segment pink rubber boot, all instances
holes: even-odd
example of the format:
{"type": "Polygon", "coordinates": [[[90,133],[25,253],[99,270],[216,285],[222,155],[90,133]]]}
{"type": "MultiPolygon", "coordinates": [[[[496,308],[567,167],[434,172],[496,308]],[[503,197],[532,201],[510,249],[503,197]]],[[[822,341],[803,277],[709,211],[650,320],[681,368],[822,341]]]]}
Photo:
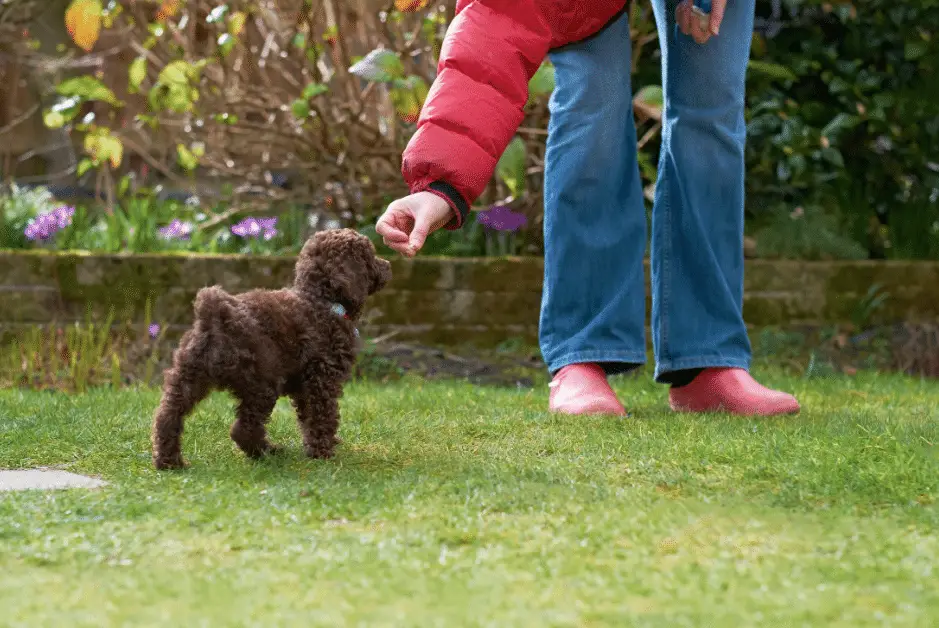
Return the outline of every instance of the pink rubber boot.
{"type": "Polygon", "coordinates": [[[738,415],[751,416],[769,416],[798,413],[801,407],[795,397],[786,393],[769,389],[759,384],[746,370],[738,368],[708,368],[703,371],[690,383],[684,386],[671,388],[669,395],[670,406],[673,410],[685,412],[725,412],[738,415]]]}
{"type": "Polygon", "coordinates": [[[609,385],[604,371],[599,365],[590,363],[569,365],[559,370],[549,385],[551,389],[549,407],[552,412],[576,415],[598,414],[625,415],[626,411],[609,385]]]}

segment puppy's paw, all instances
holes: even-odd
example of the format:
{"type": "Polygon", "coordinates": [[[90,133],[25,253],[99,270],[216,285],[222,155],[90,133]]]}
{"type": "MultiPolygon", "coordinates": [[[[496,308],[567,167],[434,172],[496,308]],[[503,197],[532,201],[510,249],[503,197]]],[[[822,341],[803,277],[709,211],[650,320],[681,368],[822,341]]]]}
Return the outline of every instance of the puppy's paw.
{"type": "Polygon", "coordinates": [[[321,445],[305,446],[305,452],[308,457],[314,459],[328,460],[335,456],[335,444],[325,444],[321,445]]]}
{"type": "Polygon", "coordinates": [[[176,470],[183,469],[189,466],[187,462],[183,459],[181,455],[176,456],[160,457],[154,457],[153,462],[155,469],[160,470],[176,470]]]}
{"type": "Polygon", "coordinates": [[[254,460],[260,460],[272,455],[282,452],[282,447],[274,445],[268,442],[261,444],[262,445],[242,449],[247,457],[254,460]]]}

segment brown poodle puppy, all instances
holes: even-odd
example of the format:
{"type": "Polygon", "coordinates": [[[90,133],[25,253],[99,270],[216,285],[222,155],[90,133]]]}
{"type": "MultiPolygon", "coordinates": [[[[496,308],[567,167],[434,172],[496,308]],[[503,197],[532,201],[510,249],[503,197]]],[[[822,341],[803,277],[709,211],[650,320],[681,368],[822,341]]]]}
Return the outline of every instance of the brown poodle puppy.
{"type": "Polygon", "coordinates": [[[259,458],[275,449],[268,439],[265,426],[280,396],[292,397],[306,454],[314,458],[329,458],[334,454],[342,388],[352,373],[358,346],[356,324],[368,296],[381,290],[391,278],[391,263],[377,257],[375,247],[368,238],[350,229],[319,232],[304,245],[297,262],[293,287],[280,290],[254,290],[234,297],[216,286],[201,289],[194,302],[195,319],[193,327],[182,336],[171,367],[165,372],[163,396],[152,425],[153,463],[157,469],[181,468],[186,465],[180,450],[184,419],[212,390],[228,390],[240,403],[229,435],[248,457],[259,458]]]}

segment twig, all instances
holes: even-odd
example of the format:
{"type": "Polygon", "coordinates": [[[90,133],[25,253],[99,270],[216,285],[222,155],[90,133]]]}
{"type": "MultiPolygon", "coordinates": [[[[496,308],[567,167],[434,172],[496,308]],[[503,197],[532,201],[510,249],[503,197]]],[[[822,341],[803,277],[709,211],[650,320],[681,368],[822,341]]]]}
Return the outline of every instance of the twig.
{"type": "Polygon", "coordinates": [[[32,106],[26,111],[13,119],[7,124],[0,128],[0,137],[12,131],[16,127],[30,118],[39,108],[38,104],[32,106]]]}
{"type": "Polygon", "coordinates": [[[228,220],[243,211],[241,207],[233,207],[221,213],[215,215],[211,219],[200,224],[197,228],[198,230],[203,231],[214,227],[228,220]]]}
{"type": "Polygon", "coordinates": [[[188,188],[192,183],[180,177],[154,158],[146,151],[129,137],[121,136],[121,140],[125,147],[145,161],[150,166],[174,182],[188,188]]]}
{"type": "Polygon", "coordinates": [[[516,130],[520,133],[528,134],[533,135],[546,136],[548,135],[548,131],[544,129],[541,129],[529,127],[520,127],[516,130]]]}
{"type": "Polygon", "coordinates": [[[658,132],[661,127],[661,122],[657,122],[652,128],[647,131],[639,141],[637,145],[637,149],[642,149],[658,132]]]}

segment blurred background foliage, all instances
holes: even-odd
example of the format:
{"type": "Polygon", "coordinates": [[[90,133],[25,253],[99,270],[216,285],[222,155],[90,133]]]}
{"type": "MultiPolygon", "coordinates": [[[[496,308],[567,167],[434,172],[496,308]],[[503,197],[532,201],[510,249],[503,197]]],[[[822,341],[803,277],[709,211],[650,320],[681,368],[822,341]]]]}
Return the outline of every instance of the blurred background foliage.
{"type": "MultiPolygon", "coordinates": [[[[0,9],[0,178],[0,247],[82,248],[92,250],[193,250],[213,252],[292,253],[313,229],[351,225],[375,236],[370,226],[389,200],[404,193],[399,161],[434,76],[436,60],[455,4],[415,0],[279,0],[262,4],[249,0],[1,0],[0,9]],[[65,203],[78,209],[43,238],[29,237],[26,228],[65,203]],[[250,221],[276,219],[276,227],[264,230],[250,221]]],[[[748,255],[769,258],[834,259],[939,259],[939,0],[842,2],[811,0],[758,0],[747,93],[748,255]]],[[[541,182],[552,70],[547,62],[532,80],[526,118],[477,208],[479,218],[459,232],[437,234],[429,245],[428,254],[461,255],[541,254],[541,182]],[[507,223],[485,218],[491,207],[524,217],[507,223]]],[[[656,30],[649,2],[632,2],[633,83],[642,177],[650,200],[656,177],[662,98],[656,30]]]]}

